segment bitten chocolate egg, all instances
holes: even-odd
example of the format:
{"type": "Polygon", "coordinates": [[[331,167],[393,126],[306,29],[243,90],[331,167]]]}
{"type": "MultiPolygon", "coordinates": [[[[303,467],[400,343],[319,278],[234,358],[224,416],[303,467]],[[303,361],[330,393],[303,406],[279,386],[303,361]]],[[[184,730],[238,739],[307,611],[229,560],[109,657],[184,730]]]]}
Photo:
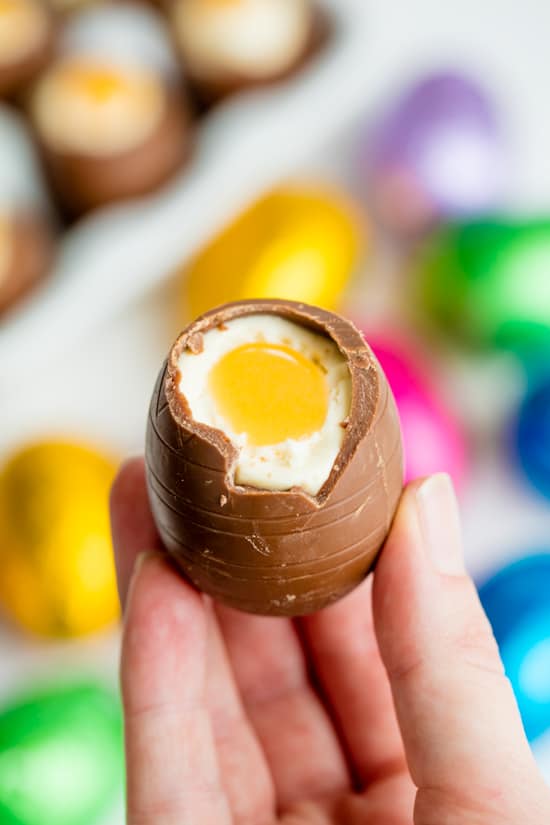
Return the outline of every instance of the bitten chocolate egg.
{"type": "Polygon", "coordinates": [[[19,213],[12,210],[7,211],[0,208],[0,316],[22,298],[48,274],[53,260],[55,244],[52,229],[47,219],[37,212],[28,211],[19,213]]]}
{"type": "Polygon", "coordinates": [[[187,156],[190,146],[188,119],[178,94],[160,74],[140,64],[89,54],[62,56],[40,80],[34,91],[31,102],[31,115],[51,180],[60,198],[71,212],[79,213],[113,201],[147,193],[164,183],[179,167],[187,156]]]}
{"type": "Polygon", "coordinates": [[[45,65],[52,53],[54,38],[54,23],[52,14],[44,0],[0,0],[0,97],[9,97],[21,91],[45,65]]]}
{"type": "Polygon", "coordinates": [[[183,56],[184,64],[200,95],[207,100],[214,100],[234,91],[283,78],[296,69],[312,53],[321,38],[319,18],[311,0],[175,0],[172,6],[173,27],[176,41],[183,56]]]}
{"type": "Polygon", "coordinates": [[[381,368],[358,330],[347,320],[318,308],[288,301],[254,300],[225,305],[204,315],[187,327],[175,342],[160,373],[151,402],[146,449],[147,478],[153,514],[165,546],[181,570],[201,590],[230,605],[254,613],[291,616],[311,613],[342,597],[366,577],[387,534],[403,485],[403,463],[400,428],[394,400],[381,368]]]}

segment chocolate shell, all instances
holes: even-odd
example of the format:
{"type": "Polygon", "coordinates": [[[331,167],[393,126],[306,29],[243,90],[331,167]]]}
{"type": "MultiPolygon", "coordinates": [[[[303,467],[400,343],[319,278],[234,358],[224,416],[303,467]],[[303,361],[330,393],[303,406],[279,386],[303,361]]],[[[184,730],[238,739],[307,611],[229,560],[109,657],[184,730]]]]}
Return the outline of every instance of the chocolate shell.
{"type": "Polygon", "coordinates": [[[11,63],[0,64],[0,98],[9,98],[19,95],[29,85],[48,63],[53,56],[57,31],[57,26],[54,20],[54,16],[45,5],[49,23],[46,34],[38,44],[28,53],[19,59],[11,63]]]}
{"type": "Polygon", "coordinates": [[[11,308],[46,277],[51,267],[55,250],[55,244],[53,232],[48,222],[40,216],[29,213],[23,213],[16,216],[13,220],[13,235],[11,259],[7,269],[0,279],[0,317],[11,308]]]}
{"type": "Polygon", "coordinates": [[[192,142],[190,116],[178,93],[170,89],[162,119],[155,130],[146,140],[130,150],[107,156],[57,151],[38,138],[48,177],[61,202],[70,214],[77,215],[112,202],[148,194],[169,180],[191,154],[192,142]]]}
{"type": "Polygon", "coordinates": [[[400,427],[394,400],[381,368],[358,330],[347,320],[318,308],[287,301],[268,300],[231,303],[203,315],[178,337],[158,378],[151,402],[146,448],[147,483],[154,517],[165,546],[180,569],[198,588],[218,600],[245,611],[269,615],[296,616],[316,611],[345,595],[366,577],[386,537],[403,487],[403,463],[400,427]],[[298,488],[281,492],[234,485],[231,466],[238,452],[223,432],[193,420],[187,401],[179,391],[178,359],[182,351],[201,352],[203,333],[235,318],[255,314],[275,314],[332,339],[348,362],[352,386],[352,400],[343,443],[329,476],[315,497],[298,488]]]}

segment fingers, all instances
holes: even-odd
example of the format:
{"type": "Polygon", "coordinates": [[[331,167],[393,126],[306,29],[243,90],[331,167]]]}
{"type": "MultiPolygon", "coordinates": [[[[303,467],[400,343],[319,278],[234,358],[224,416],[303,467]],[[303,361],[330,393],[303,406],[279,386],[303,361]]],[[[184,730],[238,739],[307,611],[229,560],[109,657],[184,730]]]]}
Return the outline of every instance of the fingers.
{"type": "Polygon", "coordinates": [[[120,601],[123,609],[132,572],[137,556],[144,551],[160,550],[162,546],[151,513],[146,488],[144,462],[142,458],[133,458],[123,464],[113,484],[110,498],[111,524],[120,601]]]}
{"type": "Polygon", "coordinates": [[[235,821],[239,825],[263,825],[274,822],[275,817],[275,792],[267,764],[256,735],[244,711],[231,669],[224,644],[213,609],[208,605],[208,635],[206,700],[212,723],[222,781],[235,821]]]}
{"type": "Polygon", "coordinates": [[[391,533],[376,569],[374,587],[374,618],[380,650],[389,676],[412,777],[419,789],[415,823],[453,822],[475,821],[544,823],[550,821],[545,787],[538,778],[510,685],[505,678],[494,639],[473,585],[465,574],[456,504],[450,480],[441,474],[409,488],[405,493],[391,533]]]}
{"type": "Polygon", "coordinates": [[[349,778],[344,756],[329,716],[309,683],[303,652],[294,628],[288,620],[251,616],[220,606],[217,611],[221,628],[247,715],[255,729],[267,759],[276,789],[279,810],[283,810],[298,800],[331,794],[349,787],[349,778]]]}
{"type": "MultiPolygon", "coordinates": [[[[371,784],[406,770],[406,761],[387,676],[379,654],[374,632],[371,601],[372,579],[369,579],[345,599],[328,608],[301,620],[305,640],[317,674],[349,753],[361,785],[371,784]]],[[[409,819],[413,816],[411,803],[409,819]]]]}
{"type": "Polygon", "coordinates": [[[124,706],[127,761],[127,825],[224,825],[232,822],[226,797],[222,790],[209,714],[204,703],[207,621],[202,598],[180,579],[162,558],[153,556],[139,558],[128,599],[122,647],[121,680],[124,706]]]}

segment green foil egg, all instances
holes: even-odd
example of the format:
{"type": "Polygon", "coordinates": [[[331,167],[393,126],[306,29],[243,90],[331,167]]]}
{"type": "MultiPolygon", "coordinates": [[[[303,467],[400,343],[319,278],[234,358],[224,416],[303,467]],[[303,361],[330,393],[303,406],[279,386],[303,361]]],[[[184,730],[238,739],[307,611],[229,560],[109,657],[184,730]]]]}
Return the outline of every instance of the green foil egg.
{"type": "Polygon", "coordinates": [[[43,688],[16,701],[0,713],[0,824],[5,825],[96,825],[121,791],[123,778],[122,724],[119,704],[115,696],[101,686],[92,682],[80,682],[75,684],[43,688]]]}
{"type": "Polygon", "coordinates": [[[492,218],[481,221],[451,224],[436,232],[420,250],[415,262],[415,284],[419,307],[424,319],[441,331],[475,347],[496,347],[522,352],[550,343],[550,219],[517,220],[492,218]]]}

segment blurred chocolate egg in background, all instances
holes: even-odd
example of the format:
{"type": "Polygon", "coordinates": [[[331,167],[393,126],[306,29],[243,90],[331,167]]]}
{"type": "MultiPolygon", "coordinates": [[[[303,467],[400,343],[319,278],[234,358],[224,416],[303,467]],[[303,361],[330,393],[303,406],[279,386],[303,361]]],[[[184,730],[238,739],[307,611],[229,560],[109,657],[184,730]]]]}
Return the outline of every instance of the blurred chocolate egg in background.
{"type": "MultiPolygon", "coordinates": [[[[120,646],[120,617],[108,513],[108,490],[123,458],[143,453],[151,391],[161,365],[183,329],[201,314],[229,301],[298,301],[340,314],[367,338],[394,395],[402,433],[407,482],[437,472],[449,473],[458,492],[467,563],[494,629],[535,756],[550,783],[548,555],[550,524],[550,166],[548,162],[550,5],[531,0],[518,4],[366,3],[346,0],[0,0],[0,657],[0,822],[34,825],[123,825],[119,706],[114,695],[120,646]]],[[[222,513],[211,565],[228,564],[222,513]]],[[[182,526],[190,544],[199,543],[199,516],[182,526]]],[[[353,532],[334,536],[345,545],[362,542],[353,532]]],[[[343,492],[342,512],[353,512],[355,500],[343,492]]],[[[304,565],[315,550],[302,541],[304,565]]],[[[241,579],[240,604],[250,595],[241,579]]],[[[289,525],[289,554],[297,541],[289,525]]],[[[185,561],[195,569],[194,546],[185,561]]]]}

